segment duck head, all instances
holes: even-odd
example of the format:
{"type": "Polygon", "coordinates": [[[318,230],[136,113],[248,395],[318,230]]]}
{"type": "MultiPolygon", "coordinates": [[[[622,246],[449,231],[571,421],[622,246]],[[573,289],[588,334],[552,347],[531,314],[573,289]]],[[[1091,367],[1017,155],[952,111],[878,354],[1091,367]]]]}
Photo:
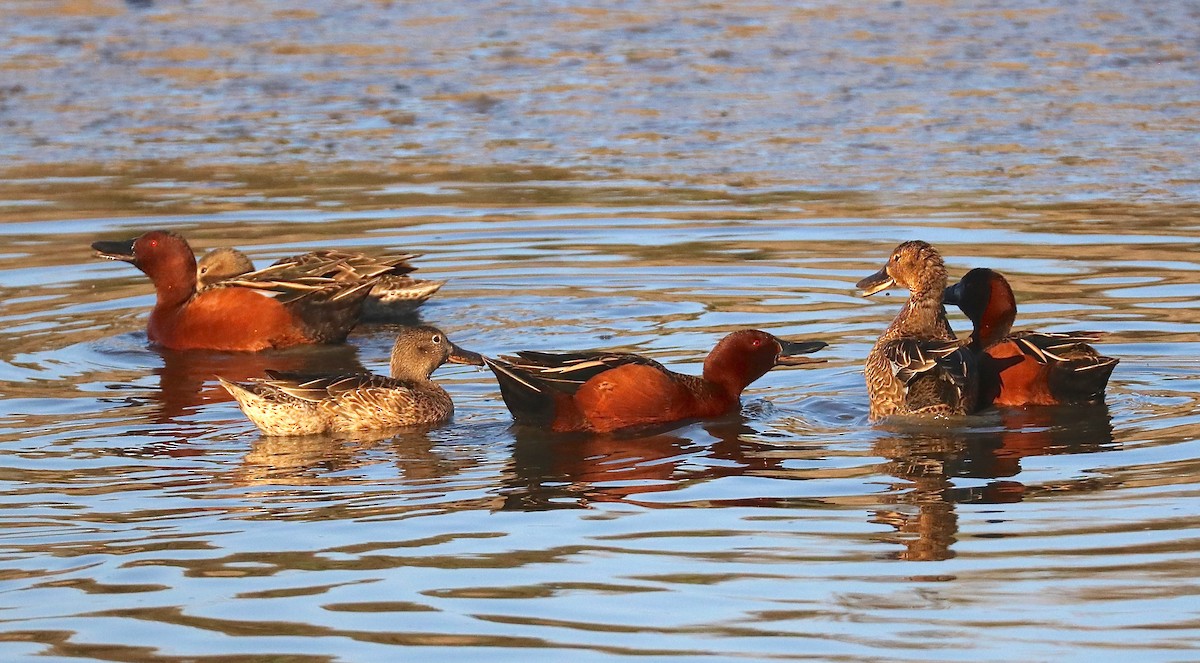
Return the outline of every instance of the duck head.
{"type": "Polygon", "coordinates": [[[944,303],[957,305],[973,324],[972,343],[987,348],[1010,334],[1016,314],[1016,302],[1012,289],[1003,274],[987,268],[976,268],[965,274],[959,282],[944,289],[944,303]]]}
{"type": "Polygon", "coordinates": [[[254,271],[254,266],[251,260],[243,253],[237,249],[222,247],[210,251],[200,258],[197,264],[197,279],[199,286],[203,287],[219,281],[236,277],[254,271]]]}
{"type": "Polygon", "coordinates": [[[476,353],[460,348],[450,341],[443,332],[435,327],[426,325],[404,327],[398,335],[392,350],[390,360],[390,369],[393,378],[411,381],[425,381],[436,369],[446,362],[475,365],[480,366],[484,365],[483,357],[476,353]]]}
{"type": "Polygon", "coordinates": [[[898,245],[884,266],[877,272],[859,281],[856,285],[862,292],[862,296],[867,297],[886,289],[897,286],[910,290],[915,296],[922,295],[933,297],[940,301],[946,284],[946,274],[943,261],[937,250],[925,241],[913,240],[898,245]]]}
{"type": "Polygon", "coordinates": [[[764,331],[749,329],[734,332],[723,338],[709,354],[704,363],[703,375],[706,380],[723,385],[734,395],[739,394],[748,386],[776,366],[789,366],[821,362],[825,360],[809,358],[805,356],[826,347],[827,343],[820,341],[791,341],[778,338],[764,331]]]}
{"type": "Polygon", "coordinates": [[[196,264],[195,257],[187,241],[178,234],[163,230],[153,230],[129,240],[119,241],[96,241],[91,246],[101,258],[129,262],[147,275],[154,282],[161,301],[164,297],[186,299],[194,293],[196,281],[196,264]]]}

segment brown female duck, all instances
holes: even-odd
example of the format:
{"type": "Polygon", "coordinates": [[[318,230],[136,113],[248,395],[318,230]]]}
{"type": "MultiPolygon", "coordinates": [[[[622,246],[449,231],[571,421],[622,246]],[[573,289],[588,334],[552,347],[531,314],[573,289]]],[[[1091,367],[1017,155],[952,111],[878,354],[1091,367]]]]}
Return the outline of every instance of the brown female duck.
{"type": "Polygon", "coordinates": [[[896,414],[935,415],[968,414],[976,409],[978,378],[975,355],[956,338],[951,329],[942,302],[947,276],[941,255],[929,244],[922,241],[907,241],[896,248],[882,269],[857,283],[864,297],[894,286],[905,287],[911,294],[892,323],[879,338],[867,357],[865,371],[872,420],[896,414]]]}
{"type": "Polygon", "coordinates": [[[454,410],[452,399],[444,389],[429,379],[435,369],[447,362],[483,365],[483,357],[455,346],[439,329],[429,326],[413,326],[402,329],[395,342],[390,359],[391,377],[368,374],[336,375],[311,375],[267,372],[268,378],[240,384],[218,378],[223,387],[236,399],[246,416],[266,435],[279,436],[309,435],[352,430],[373,430],[437,424],[449,420],[454,410]]]}
{"type": "Polygon", "coordinates": [[[958,283],[945,289],[944,299],[947,304],[956,304],[973,323],[969,346],[979,359],[980,373],[980,406],[991,404],[1009,406],[1075,404],[1103,403],[1106,385],[1119,360],[1102,355],[1089,345],[1102,337],[1100,332],[1077,331],[1057,333],[1027,331],[1011,332],[1017,309],[1012,288],[1002,274],[990,269],[979,268],[969,271],[958,283]]]}

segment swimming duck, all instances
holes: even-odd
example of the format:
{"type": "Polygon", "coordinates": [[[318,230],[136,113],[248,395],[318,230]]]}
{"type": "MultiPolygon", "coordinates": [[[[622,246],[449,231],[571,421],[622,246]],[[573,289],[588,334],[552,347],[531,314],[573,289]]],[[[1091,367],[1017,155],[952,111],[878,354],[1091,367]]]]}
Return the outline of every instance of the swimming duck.
{"type": "Polygon", "coordinates": [[[827,346],[823,341],[789,342],[759,330],[739,330],[723,338],[705,359],[702,376],[684,375],[667,369],[656,361],[637,354],[604,352],[550,353],[528,351],[485,361],[498,379],[502,397],[516,422],[544,427],[557,432],[587,431],[600,433],[725,414],[739,407],[741,391],[775,366],[820,362],[803,356],[827,346]]]}
{"type": "Polygon", "coordinates": [[[313,269],[296,264],[268,268],[197,291],[195,256],[185,238],[171,231],[153,230],[126,241],[98,241],[91,245],[100,258],[129,262],[149,276],[158,295],[147,326],[148,340],[169,349],[200,349],[234,351],[253,351],[300,344],[342,342],[358,321],[363,301],[380,276],[341,280],[316,274],[313,269]]]}
{"type": "Polygon", "coordinates": [[[882,269],[858,282],[864,298],[896,285],[910,290],[910,296],[891,324],[879,338],[868,355],[865,366],[865,374],[870,402],[870,419],[875,420],[895,414],[936,415],[968,414],[976,410],[978,379],[975,355],[956,338],[950,327],[942,302],[947,278],[943,260],[935,248],[926,242],[915,240],[898,245],[882,269]]]}
{"type": "Polygon", "coordinates": [[[374,430],[438,424],[451,419],[454,409],[450,394],[429,379],[434,370],[446,362],[483,365],[483,358],[476,353],[459,348],[434,326],[421,325],[403,328],[397,336],[390,358],[391,377],[370,374],[312,375],[267,371],[267,378],[240,384],[217,377],[221,384],[237,401],[243,412],[265,435],[280,436],[307,435],[356,430],[374,430]]]}
{"type": "Polygon", "coordinates": [[[974,324],[969,346],[980,359],[980,406],[991,404],[1011,406],[1103,403],[1106,385],[1119,360],[1102,355],[1088,344],[1101,339],[1101,332],[1078,331],[1055,333],[1027,331],[1011,332],[1017,309],[1012,288],[1003,275],[991,269],[979,268],[970,271],[956,284],[945,289],[944,301],[959,307],[974,324]]]}

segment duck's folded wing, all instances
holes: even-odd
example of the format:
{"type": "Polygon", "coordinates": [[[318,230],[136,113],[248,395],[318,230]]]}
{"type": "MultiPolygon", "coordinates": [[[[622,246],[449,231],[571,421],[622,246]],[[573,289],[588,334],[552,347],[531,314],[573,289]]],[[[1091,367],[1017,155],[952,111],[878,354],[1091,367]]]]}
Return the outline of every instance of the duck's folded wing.
{"type": "Polygon", "coordinates": [[[268,378],[254,381],[263,387],[303,401],[316,402],[334,399],[356,398],[362,400],[370,400],[373,394],[384,392],[406,392],[411,391],[409,383],[384,376],[369,374],[329,375],[317,375],[283,372],[267,370],[268,378]]]}
{"type": "Polygon", "coordinates": [[[903,385],[904,398],[909,411],[946,412],[969,412],[974,409],[977,390],[975,354],[958,340],[934,340],[900,339],[888,343],[883,349],[895,376],[903,385]]]}
{"type": "Polygon", "coordinates": [[[539,382],[544,382],[562,389],[573,391],[596,375],[620,366],[631,364],[640,364],[662,369],[662,365],[652,359],[631,353],[591,352],[563,353],[551,353],[531,351],[521,351],[515,356],[501,356],[503,360],[515,367],[536,376],[539,382]]]}
{"type": "Polygon", "coordinates": [[[884,346],[883,351],[896,378],[907,385],[919,378],[934,372],[945,373],[956,381],[960,379],[965,382],[970,370],[970,353],[959,340],[925,340],[906,338],[892,341],[884,346]]]}
{"type": "MultiPolygon", "coordinates": [[[[1040,363],[1045,364],[1060,362],[1066,363],[1083,359],[1110,359],[1101,355],[1089,345],[1102,339],[1104,333],[1092,331],[1047,332],[1022,331],[1011,334],[1008,338],[1013,341],[1023,353],[1032,357],[1040,363]]],[[[1086,362],[1091,364],[1096,362],[1086,362]]]]}
{"type": "Polygon", "coordinates": [[[209,289],[224,287],[236,287],[252,289],[266,296],[272,297],[284,305],[305,299],[321,300],[335,302],[353,298],[367,291],[374,285],[375,279],[357,282],[340,280],[326,277],[304,276],[291,277],[270,271],[271,267],[215,283],[209,289]]]}
{"type": "Polygon", "coordinates": [[[280,259],[267,269],[298,270],[310,275],[333,278],[339,280],[359,280],[385,275],[403,275],[416,270],[407,261],[419,258],[421,254],[404,254],[373,256],[360,253],[337,250],[320,250],[280,259]]]}

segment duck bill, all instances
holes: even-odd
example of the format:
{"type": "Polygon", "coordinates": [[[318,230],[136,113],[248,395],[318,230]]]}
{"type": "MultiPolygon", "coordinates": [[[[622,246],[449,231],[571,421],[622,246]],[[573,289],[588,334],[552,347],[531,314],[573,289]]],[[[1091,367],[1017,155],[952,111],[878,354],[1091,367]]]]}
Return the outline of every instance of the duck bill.
{"type": "Polygon", "coordinates": [[[859,281],[855,286],[861,290],[861,296],[868,297],[878,292],[895,286],[896,284],[893,278],[888,274],[885,266],[875,273],[859,281]]]}
{"type": "Polygon", "coordinates": [[[448,358],[449,362],[453,363],[479,366],[483,366],[485,362],[483,356],[477,353],[463,349],[452,343],[451,346],[451,353],[448,358]]]}
{"type": "Polygon", "coordinates": [[[124,241],[98,241],[91,244],[91,248],[96,252],[98,256],[106,259],[130,262],[134,262],[136,258],[134,254],[134,247],[136,238],[124,241]]]}
{"type": "Polygon", "coordinates": [[[797,342],[777,339],[780,346],[780,351],[775,361],[775,366],[791,366],[824,362],[824,359],[817,359],[805,356],[826,347],[827,343],[819,341],[797,342]]]}
{"type": "Polygon", "coordinates": [[[960,282],[946,288],[943,293],[943,299],[944,303],[952,305],[961,305],[963,290],[963,284],[961,280],[960,282]]]}

